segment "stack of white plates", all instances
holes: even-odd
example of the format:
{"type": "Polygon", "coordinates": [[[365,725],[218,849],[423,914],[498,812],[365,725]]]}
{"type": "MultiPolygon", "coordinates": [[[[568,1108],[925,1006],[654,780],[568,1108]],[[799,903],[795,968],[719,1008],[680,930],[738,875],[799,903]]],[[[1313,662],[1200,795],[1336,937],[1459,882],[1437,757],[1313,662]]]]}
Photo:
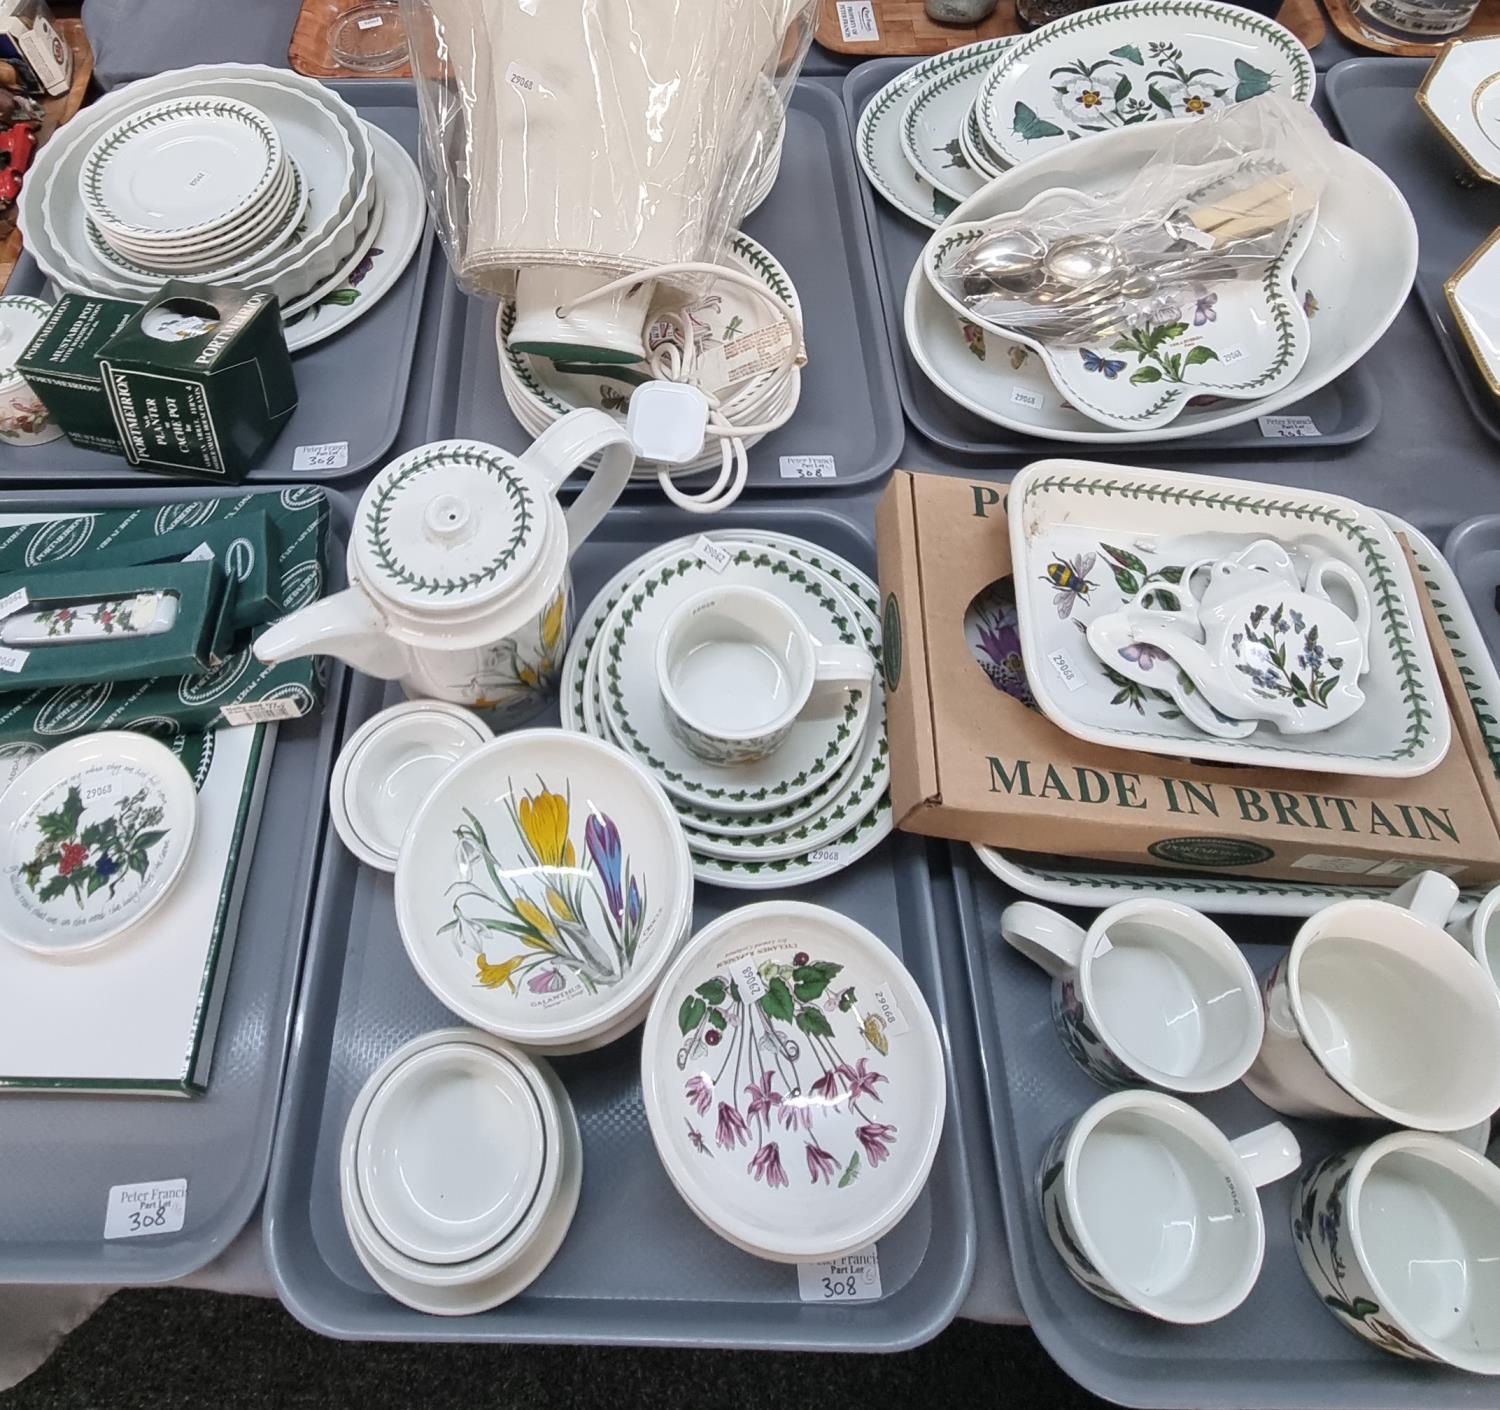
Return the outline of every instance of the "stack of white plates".
{"type": "Polygon", "coordinates": [[[880,660],[878,589],[859,569],[817,545],[783,535],[735,529],[684,538],[645,554],[614,575],[582,615],[561,674],[561,709],[564,728],[578,729],[618,746],[662,785],[683,827],[697,879],[722,886],[747,889],[785,888],[836,873],[868,853],[892,827],[884,698],[879,684],[813,705],[796,723],[789,738],[770,758],[751,765],[709,765],[675,742],[665,723],[654,671],[656,632],[674,606],[708,585],[757,586],[797,611],[817,641],[864,646],[880,660]]]}
{"type": "Polygon", "coordinates": [[[460,1029],[429,1033],[400,1048],[372,1075],[357,1098],[345,1129],[340,1162],[341,1206],[354,1251],[370,1276],[388,1295],[417,1310],[438,1315],[466,1315],[489,1309],[518,1295],[545,1270],[567,1235],[577,1204],[582,1174],[582,1150],[577,1121],[565,1089],[546,1065],[484,1033],[460,1029]]]}
{"type": "Polygon", "coordinates": [[[365,124],[342,98],[314,79],[258,65],[207,65],[160,74],[113,91],[57,133],[39,152],[19,203],[19,220],[29,250],[56,287],[77,294],[144,302],[172,277],[277,295],[293,350],[319,340],[368,311],[393,284],[417,248],[425,221],[425,203],[416,166],[396,141],[365,124]]]}
{"type": "MultiPolygon", "coordinates": [[[[625,423],[631,393],[651,375],[644,365],[607,367],[560,363],[512,349],[508,340],[516,318],[514,304],[502,301],[497,314],[496,333],[503,393],[515,417],[533,437],[573,410],[592,406],[625,423]]],[[[646,342],[653,350],[674,336],[675,329],[659,315],[671,308],[689,319],[694,330],[697,367],[704,368],[707,353],[767,323],[768,306],[739,284],[724,280],[691,298],[665,288],[659,296],[646,342]]],[[[749,425],[771,421],[795,405],[800,395],[800,372],[794,370],[789,377],[768,373],[727,385],[700,385],[719,399],[721,413],[733,424],[749,425]]],[[[773,295],[801,316],[800,298],[788,274],[772,254],[750,236],[738,231],[732,238],[721,262],[762,282],[773,295]]],[[[675,477],[719,468],[722,454],[718,438],[709,438],[702,453],[688,465],[667,467],[675,477]]],[[[658,464],[641,459],[635,473],[638,478],[656,480],[658,464]]],[[[762,438],[746,437],[747,449],[762,438]]]]}

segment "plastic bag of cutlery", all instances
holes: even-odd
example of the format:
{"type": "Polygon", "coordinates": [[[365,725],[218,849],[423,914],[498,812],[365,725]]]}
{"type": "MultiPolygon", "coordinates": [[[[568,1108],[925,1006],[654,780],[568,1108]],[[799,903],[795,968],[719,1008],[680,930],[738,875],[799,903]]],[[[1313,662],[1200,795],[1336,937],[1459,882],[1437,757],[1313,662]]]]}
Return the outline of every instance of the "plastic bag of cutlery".
{"type": "Polygon", "coordinates": [[[930,249],[931,273],[983,325],[1052,342],[1078,344],[1143,322],[1170,323],[1209,285],[1232,279],[1260,279],[1315,213],[1328,175],[1326,154],[1333,140],[1306,105],[1270,94],[1163,127],[1163,144],[1136,178],[1121,190],[1083,191],[1060,187],[1043,192],[1021,209],[987,221],[948,224],[930,249]]]}

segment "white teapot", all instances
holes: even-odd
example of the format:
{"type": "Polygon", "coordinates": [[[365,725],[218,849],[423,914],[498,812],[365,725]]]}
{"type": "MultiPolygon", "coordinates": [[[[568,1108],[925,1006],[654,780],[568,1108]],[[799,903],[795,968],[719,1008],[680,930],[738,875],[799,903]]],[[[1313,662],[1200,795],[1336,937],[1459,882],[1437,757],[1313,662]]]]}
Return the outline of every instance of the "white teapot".
{"type": "Polygon", "coordinates": [[[256,656],[268,664],[314,653],[332,655],[377,678],[399,680],[407,694],[498,712],[497,728],[523,723],[553,695],[572,623],[569,559],[620,495],[635,462],[626,430],[603,412],[582,408],[551,425],[520,458],[492,445],[462,440],[439,441],[417,448],[388,465],[370,483],[358,503],[347,552],[348,588],[274,623],[253,643],[256,656]],[[564,512],[556,491],[571,472],[597,454],[598,467],[575,502],[564,512]]]}

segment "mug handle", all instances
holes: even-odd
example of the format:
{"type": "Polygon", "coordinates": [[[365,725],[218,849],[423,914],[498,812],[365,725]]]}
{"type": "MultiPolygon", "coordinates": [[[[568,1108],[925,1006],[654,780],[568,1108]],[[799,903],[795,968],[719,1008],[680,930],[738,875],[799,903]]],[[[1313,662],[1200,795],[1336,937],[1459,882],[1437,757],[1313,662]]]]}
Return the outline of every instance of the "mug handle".
{"type": "Polygon", "coordinates": [[[1020,901],[1008,905],[1000,916],[1001,933],[1007,944],[1038,965],[1055,979],[1068,979],[1077,973],[1087,935],[1083,929],[1056,911],[1032,902],[1020,901]]]}
{"type": "Polygon", "coordinates": [[[1355,625],[1359,633],[1367,664],[1369,656],[1369,638],[1373,613],[1368,590],[1362,578],[1352,566],[1336,558],[1324,557],[1314,562],[1308,572],[1307,591],[1325,600],[1330,600],[1323,578],[1331,576],[1341,581],[1348,588],[1355,602],[1355,625]]]}
{"type": "Polygon", "coordinates": [[[1274,1122],[1231,1140],[1231,1147],[1245,1165],[1252,1181],[1259,1188],[1296,1173],[1301,1164],[1300,1147],[1293,1133],[1284,1123],[1274,1122]]]}
{"type": "Polygon", "coordinates": [[[1435,871],[1424,871],[1390,893],[1389,903],[1410,911],[1415,917],[1443,929],[1458,901],[1459,889],[1450,877],[1435,871]]]}
{"type": "Polygon", "coordinates": [[[834,683],[851,686],[868,685],[874,678],[875,667],[872,655],[862,647],[838,644],[824,645],[814,640],[815,668],[814,679],[819,683],[834,683]]]}
{"type": "Polygon", "coordinates": [[[634,468],[635,452],[627,430],[604,413],[591,407],[573,410],[542,432],[519,460],[520,465],[542,477],[554,489],[560,488],[567,476],[597,453],[601,462],[565,513],[570,557],[595,529],[623,490],[634,468]]]}

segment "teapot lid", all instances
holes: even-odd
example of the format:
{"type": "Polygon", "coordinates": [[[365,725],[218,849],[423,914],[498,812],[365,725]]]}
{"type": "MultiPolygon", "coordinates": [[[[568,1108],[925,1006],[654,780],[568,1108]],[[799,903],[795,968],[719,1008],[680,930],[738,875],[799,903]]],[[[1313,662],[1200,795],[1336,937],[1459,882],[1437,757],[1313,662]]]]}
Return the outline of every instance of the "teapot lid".
{"type": "Polygon", "coordinates": [[[553,488],[498,446],[463,440],[445,440],[418,447],[386,466],[371,482],[360,501],[350,547],[352,574],[379,596],[400,607],[443,614],[466,614],[480,606],[495,606],[522,587],[543,556],[557,513],[553,488]]]}

